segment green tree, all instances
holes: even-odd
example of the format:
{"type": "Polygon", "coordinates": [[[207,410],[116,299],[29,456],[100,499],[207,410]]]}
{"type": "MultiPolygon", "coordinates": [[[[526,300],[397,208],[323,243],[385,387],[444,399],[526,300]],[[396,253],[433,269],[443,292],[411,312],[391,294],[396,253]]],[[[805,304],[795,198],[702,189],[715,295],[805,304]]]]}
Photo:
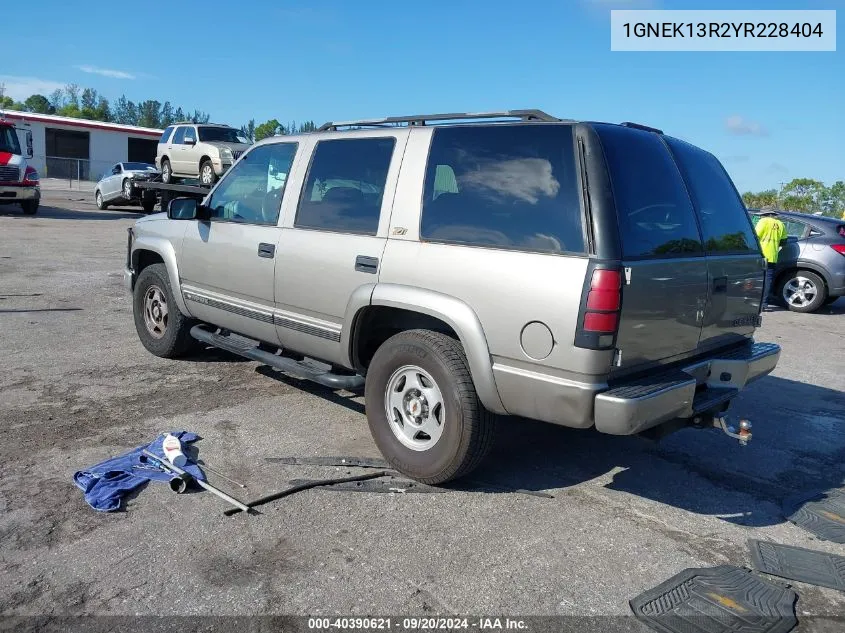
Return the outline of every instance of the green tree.
{"type": "Polygon", "coordinates": [[[51,108],[52,108],[53,112],[57,112],[64,104],[64,91],[61,89],[55,89],[51,94],[49,99],[51,108]]]}
{"type": "Polygon", "coordinates": [[[137,125],[150,128],[159,128],[161,119],[161,102],[154,100],[147,100],[138,104],[138,120],[137,125]]]}
{"type": "Polygon", "coordinates": [[[255,132],[256,128],[254,119],[250,119],[248,123],[240,127],[242,133],[251,141],[254,141],[255,137],[255,132]]]}
{"type": "Polygon", "coordinates": [[[66,85],[64,91],[65,101],[65,105],[69,105],[74,106],[78,110],[80,105],[79,100],[80,87],[75,83],[66,85]]]}
{"type": "Polygon", "coordinates": [[[825,190],[825,184],[819,181],[807,178],[796,178],[786,184],[781,192],[781,205],[783,209],[807,212],[813,212],[821,210],[821,205],[825,190]]]}
{"type": "Polygon", "coordinates": [[[174,122],[174,115],[173,108],[170,101],[166,101],[163,105],[161,109],[161,117],[160,124],[162,127],[166,127],[170,125],[174,122]]]}
{"type": "Polygon", "coordinates": [[[95,109],[95,119],[102,121],[112,121],[112,116],[110,108],[109,101],[103,97],[101,95],[98,99],[97,105],[95,109]]]}
{"type": "Polygon", "coordinates": [[[55,113],[55,109],[45,95],[35,94],[27,98],[24,102],[25,109],[29,112],[43,114],[51,114],[55,113]]]}
{"type": "Polygon", "coordinates": [[[742,194],[743,201],[748,208],[761,208],[765,206],[770,206],[777,207],[778,195],[777,190],[771,189],[765,191],[756,193],[750,192],[746,192],[742,194]]]}
{"type": "Polygon", "coordinates": [[[273,136],[277,134],[284,133],[284,129],[277,119],[271,119],[255,127],[255,132],[254,137],[255,141],[259,141],[265,138],[273,136]]]}

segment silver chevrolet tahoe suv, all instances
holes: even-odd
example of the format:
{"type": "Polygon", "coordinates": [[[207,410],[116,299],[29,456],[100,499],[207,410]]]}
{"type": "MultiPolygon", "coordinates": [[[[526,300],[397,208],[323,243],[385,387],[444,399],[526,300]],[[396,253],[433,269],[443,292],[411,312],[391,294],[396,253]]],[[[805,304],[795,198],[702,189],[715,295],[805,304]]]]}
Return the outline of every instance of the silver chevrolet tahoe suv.
{"type": "Polygon", "coordinates": [[[141,218],[129,231],[124,282],[134,298],[134,319],[141,342],[154,355],[170,358],[186,354],[198,343],[221,348],[334,389],[363,390],[369,427],[379,450],[397,470],[420,481],[439,484],[465,475],[478,465],[491,444],[495,426],[509,414],[614,435],[661,436],[683,427],[718,427],[743,442],[750,438],[749,423],[727,427],[724,411],[746,385],[774,370],[780,354],[778,345],[755,343],[752,335],[760,323],[765,261],[741,199],[720,161],[702,149],[642,125],[561,120],[537,110],[404,117],[325,124],[314,133],[265,139],[250,148],[203,199],[176,198],[164,213],[141,218]]]}

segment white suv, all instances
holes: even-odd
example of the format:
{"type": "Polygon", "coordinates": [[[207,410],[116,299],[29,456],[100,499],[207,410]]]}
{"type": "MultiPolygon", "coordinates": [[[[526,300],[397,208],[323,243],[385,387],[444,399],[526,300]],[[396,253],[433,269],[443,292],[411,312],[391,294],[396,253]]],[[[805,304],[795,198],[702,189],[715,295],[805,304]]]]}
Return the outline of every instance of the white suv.
{"type": "Polygon", "coordinates": [[[176,177],[198,179],[204,185],[213,185],[249,146],[250,142],[241,131],[228,126],[215,124],[197,124],[189,123],[169,125],[164,131],[159,141],[155,163],[160,172],[164,183],[172,183],[176,177]]]}

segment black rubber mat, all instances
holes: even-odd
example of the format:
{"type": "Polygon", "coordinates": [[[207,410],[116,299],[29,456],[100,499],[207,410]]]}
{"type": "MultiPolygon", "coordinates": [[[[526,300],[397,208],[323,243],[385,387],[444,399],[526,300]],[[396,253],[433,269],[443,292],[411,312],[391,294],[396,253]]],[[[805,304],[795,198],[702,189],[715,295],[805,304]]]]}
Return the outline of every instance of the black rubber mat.
{"type": "Polygon", "coordinates": [[[647,591],[630,601],[631,608],[638,619],[651,628],[662,633],[685,633],[695,631],[714,633],[787,633],[797,625],[794,609],[797,596],[794,591],[766,581],[747,570],[732,566],[719,566],[712,568],[691,568],[683,571],[656,587],[647,591]]]}
{"type": "Polygon", "coordinates": [[[788,579],[845,591],[845,557],[818,551],[753,539],[749,539],[748,543],[751,555],[752,565],[758,571],[788,579]]]}
{"type": "Polygon", "coordinates": [[[791,498],[784,503],[784,514],[787,519],[822,539],[841,544],[845,544],[845,490],[836,490],[791,498]]]}
{"type": "MultiPolygon", "coordinates": [[[[429,486],[418,482],[390,477],[362,481],[355,481],[319,486],[321,488],[329,490],[349,492],[388,493],[444,493],[450,490],[429,486]]],[[[295,486],[306,484],[312,481],[307,479],[297,479],[289,481],[290,485],[295,486]]]]}

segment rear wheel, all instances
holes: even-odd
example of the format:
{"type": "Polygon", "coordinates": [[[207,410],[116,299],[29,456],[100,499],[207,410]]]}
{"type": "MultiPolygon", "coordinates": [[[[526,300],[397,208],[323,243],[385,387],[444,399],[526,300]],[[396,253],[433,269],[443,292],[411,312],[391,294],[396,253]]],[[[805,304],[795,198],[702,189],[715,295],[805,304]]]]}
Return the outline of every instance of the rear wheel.
{"type": "Polygon", "coordinates": [[[181,313],[174,299],[166,266],[162,263],[156,263],[143,269],[136,282],[133,294],[133,311],[136,330],[143,345],[148,351],[157,356],[167,358],[175,358],[185,354],[196,344],[189,332],[195,322],[181,313]]]}
{"type": "Polygon", "coordinates": [[[443,334],[427,330],[409,330],[395,335],[382,344],[376,352],[368,369],[365,390],[366,413],[373,438],[385,459],[401,473],[426,484],[439,484],[465,476],[479,465],[491,447],[497,418],[485,409],[479,400],[474,387],[463,348],[459,342],[443,334]]]}
{"type": "Polygon", "coordinates": [[[814,312],[823,305],[827,297],[827,290],[823,279],[816,274],[806,270],[798,270],[784,275],[779,284],[778,294],[789,310],[803,313],[814,312]]]}
{"type": "Polygon", "coordinates": [[[29,215],[36,215],[39,205],[38,200],[27,200],[20,203],[24,214],[29,215]]]}
{"type": "Polygon", "coordinates": [[[173,181],[172,169],[169,160],[165,159],[161,161],[161,179],[163,183],[168,184],[173,181]]]}
{"type": "Polygon", "coordinates": [[[201,163],[199,173],[201,184],[207,186],[214,184],[216,177],[213,166],[210,160],[207,159],[201,163]]]}

